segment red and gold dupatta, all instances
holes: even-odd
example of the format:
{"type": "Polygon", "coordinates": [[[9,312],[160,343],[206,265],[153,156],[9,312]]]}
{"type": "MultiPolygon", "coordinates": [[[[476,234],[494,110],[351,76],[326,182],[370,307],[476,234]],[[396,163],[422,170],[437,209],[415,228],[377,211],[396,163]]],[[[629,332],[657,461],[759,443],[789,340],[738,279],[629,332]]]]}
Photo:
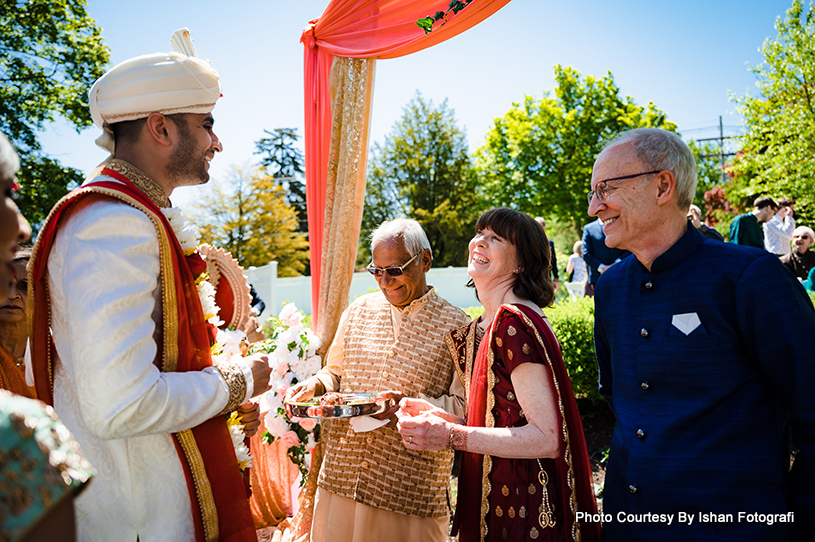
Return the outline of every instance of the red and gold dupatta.
{"type": "MultiPolygon", "coordinates": [[[[456,364],[458,376],[466,381],[468,406],[467,425],[471,427],[494,427],[492,409],[495,403],[493,392],[495,378],[492,367],[496,332],[502,319],[508,315],[518,316],[529,334],[536,339],[533,348],[546,363],[558,404],[562,441],[562,453],[555,461],[562,500],[557,506],[564,511],[566,533],[575,541],[592,542],[600,539],[599,523],[575,522],[575,512],[597,513],[591,485],[592,476],[581,421],[572,388],[555,336],[541,316],[531,308],[521,305],[503,305],[496,314],[476,353],[473,347],[476,322],[454,331],[447,338],[447,343],[456,364]],[[574,480],[573,487],[569,487],[568,480],[574,480]]],[[[462,458],[454,532],[458,527],[459,541],[483,541],[486,537],[486,518],[489,508],[488,496],[490,492],[489,475],[492,465],[492,457],[464,451],[462,458]]]]}
{"type": "MultiPolygon", "coordinates": [[[[47,260],[60,226],[71,214],[95,201],[113,198],[140,210],[150,218],[156,228],[160,250],[163,321],[161,371],[166,372],[199,371],[211,365],[211,337],[188,261],[165,215],[147,196],[120,173],[105,167],[100,174],[117,179],[122,183],[100,180],[76,189],[62,199],[51,212],[39,236],[33,253],[29,279],[31,287],[28,308],[32,359],[37,393],[41,400],[53,406],[53,378],[56,353],[50,330],[50,301],[47,288],[47,260]]],[[[217,416],[194,428],[173,434],[174,442],[185,472],[195,520],[196,541],[257,541],[245,488],[225,418],[217,416]]]]}

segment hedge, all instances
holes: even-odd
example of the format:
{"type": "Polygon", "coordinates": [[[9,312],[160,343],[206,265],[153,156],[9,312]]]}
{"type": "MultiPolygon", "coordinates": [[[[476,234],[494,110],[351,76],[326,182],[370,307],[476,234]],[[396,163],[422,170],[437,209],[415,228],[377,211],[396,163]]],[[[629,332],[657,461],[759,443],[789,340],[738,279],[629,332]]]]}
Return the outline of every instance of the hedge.
{"type": "MultiPolygon", "coordinates": [[[[568,372],[575,395],[579,398],[584,398],[593,402],[602,402],[603,398],[598,391],[598,372],[594,349],[593,335],[594,315],[594,298],[589,297],[571,301],[563,301],[544,310],[553,328],[561,346],[564,363],[568,372]]],[[[463,309],[473,318],[480,316],[484,311],[482,306],[463,309]]]]}

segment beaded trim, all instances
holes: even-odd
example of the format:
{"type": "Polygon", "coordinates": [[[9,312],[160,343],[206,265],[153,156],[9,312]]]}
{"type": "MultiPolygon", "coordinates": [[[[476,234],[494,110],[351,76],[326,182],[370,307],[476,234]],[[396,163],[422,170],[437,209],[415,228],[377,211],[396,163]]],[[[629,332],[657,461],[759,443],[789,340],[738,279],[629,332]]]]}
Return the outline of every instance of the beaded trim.
{"type": "Polygon", "coordinates": [[[222,363],[215,366],[224,379],[229,389],[230,395],[227,404],[220,414],[227,414],[232,412],[238,408],[245,400],[247,389],[247,383],[243,370],[239,364],[235,363],[222,363]]]}

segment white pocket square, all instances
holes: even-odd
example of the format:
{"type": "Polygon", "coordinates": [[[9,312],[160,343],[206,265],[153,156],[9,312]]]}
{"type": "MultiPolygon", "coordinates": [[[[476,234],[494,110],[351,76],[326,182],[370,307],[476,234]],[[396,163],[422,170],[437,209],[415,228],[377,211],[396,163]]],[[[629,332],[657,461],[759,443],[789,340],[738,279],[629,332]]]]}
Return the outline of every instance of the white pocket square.
{"type": "Polygon", "coordinates": [[[692,313],[688,313],[673,315],[672,322],[673,326],[678,329],[686,335],[688,335],[694,330],[702,324],[696,312],[692,313]]]}

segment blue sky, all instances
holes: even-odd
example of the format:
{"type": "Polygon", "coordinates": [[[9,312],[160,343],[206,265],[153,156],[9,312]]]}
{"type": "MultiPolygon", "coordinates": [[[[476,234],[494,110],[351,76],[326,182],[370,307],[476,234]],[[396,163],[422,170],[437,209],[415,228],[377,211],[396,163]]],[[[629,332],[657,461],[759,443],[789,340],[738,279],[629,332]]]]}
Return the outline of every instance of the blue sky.
{"type": "MultiPolygon", "coordinates": [[[[759,49],[766,38],[776,36],[775,19],[784,15],[792,0],[686,0],[680,3],[663,0],[571,0],[563,3],[546,0],[514,0],[480,25],[440,45],[400,59],[377,61],[371,141],[381,143],[417,91],[437,103],[447,98],[461,127],[466,128],[471,149],[479,147],[494,118],[502,116],[527,94],[539,97],[554,86],[553,67],[557,64],[574,67],[583,75],[603,76],[610,70],[623,94],[632,96],[640,106],[652,102],[667,113],[686,139],[716,136],[719,116],[723,115],[726,133],[736,133],[741,121],[728,94],[756,93],[755,77],[747,68],[762,61],[759,49]]],[[[174,0],[130,2],[90,0],[87,9],[100,25],[114,64],[138,55],[170,50],[169,37],[184,25],[191,29],[199,57],[207,58],[220,73],[224,95],[215,110],[216,130],[226,149],[212,164],[211,174],[215,180],[227,178],[229,167],[254,163],[254,141],[262,137],[264,128],[295,127],[303,135],[303,48],[298,39],[309,20],[321,16],[328,0],[238,0],[227,2],[174,0]]],[[[99,130],[91,127],[80,134],[64,122],[49,125],[42,137],[44,151],[66,164],[88,172],[107,155],[93,144],[99,130]]],[[[195,200],[198,188],[183,188],[173,194],[177,204],[195,200]]]]}

